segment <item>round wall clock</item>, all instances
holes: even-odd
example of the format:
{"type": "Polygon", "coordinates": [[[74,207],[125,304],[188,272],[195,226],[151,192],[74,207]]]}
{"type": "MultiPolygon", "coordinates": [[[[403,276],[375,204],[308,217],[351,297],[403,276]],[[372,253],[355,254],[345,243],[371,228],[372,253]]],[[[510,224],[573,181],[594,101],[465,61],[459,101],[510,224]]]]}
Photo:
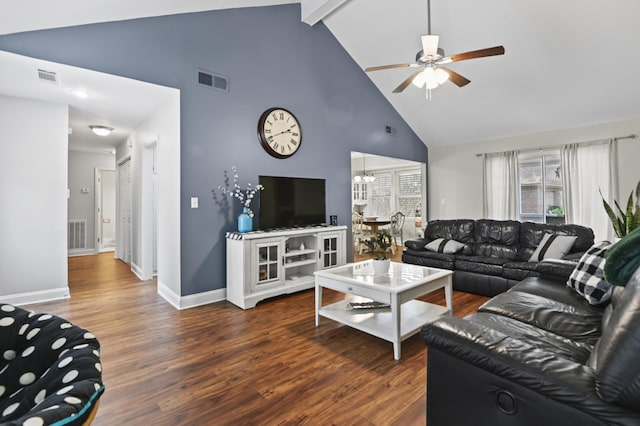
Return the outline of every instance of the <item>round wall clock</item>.
{"type": "Polygon", "coordinates": [[[271,155],[277,158],[283,159],[291,156],[296,153],[300,146],[301,142],[301,129],[297,118],[290,112],[282,108],[268,108],[261,116],[258,122],[258,137],[263,148],[271,155]]]}

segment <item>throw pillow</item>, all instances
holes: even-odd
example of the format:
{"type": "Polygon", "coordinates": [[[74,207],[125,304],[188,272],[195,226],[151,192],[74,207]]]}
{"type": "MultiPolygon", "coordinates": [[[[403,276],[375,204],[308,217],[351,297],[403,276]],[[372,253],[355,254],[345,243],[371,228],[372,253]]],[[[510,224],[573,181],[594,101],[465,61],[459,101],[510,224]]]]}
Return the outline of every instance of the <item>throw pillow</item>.
{"type": "Polygon", "coordinates": [[[604,277],[604,269],[606,261],[605,256],[607,252],[613,245],[607,241],[603,241],[593,245],[581,258],[578,264],[571,274],[569,279],[566,284],[587,300],[592,305],[600,304],[608,301],[611,297],[613,285],[607,282],[604,277]]]}
{"type": "Polygon", "coordinates": [[[441,253],[452,254],[464,249],[466,245],[457,241],[449,239],[438,238],[425,245],[425,248],[430,251],[441,253]]]}
{"type": "Polygon", "coordinates": [[[577,238],[577,236],[568,236],[545,233],[541,241],[529,260],[531,262],[535,262],[550,258],[555,259],[562,259],[571,249],[577,238]]]}

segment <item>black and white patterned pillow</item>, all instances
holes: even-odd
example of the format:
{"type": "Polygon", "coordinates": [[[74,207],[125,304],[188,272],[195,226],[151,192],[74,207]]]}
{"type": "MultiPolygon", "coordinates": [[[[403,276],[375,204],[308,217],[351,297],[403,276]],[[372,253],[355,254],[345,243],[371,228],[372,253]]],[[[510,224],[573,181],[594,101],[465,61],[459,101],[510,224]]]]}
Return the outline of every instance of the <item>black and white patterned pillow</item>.
{"type": "Polygon", "coordinates": [[[545,233],[541,241],[529,260],[531,262],[536,262],[545,259],[562,259],[572,248],[578,236],[554,235],[556,234],[545,233]]]}
{"type": "Polygon", "coordinates": [[[611,296],[613,285],[604,280],[605,255],[608,249],[614,245],[607,241],[603,241],[593,245],[581,258],[576,267],[572,272],[569,279],[566,284],[587,300],[590,304],[594,305],[608,302],[611,296]]]}
{"type": "Polygon", "coordinates": [[[432,241],[425,245],[425,248],[430,251],[441,253],[453,254],[464,249],[466,245],[457,241],[449,239],[439,238],[432,241]]]}

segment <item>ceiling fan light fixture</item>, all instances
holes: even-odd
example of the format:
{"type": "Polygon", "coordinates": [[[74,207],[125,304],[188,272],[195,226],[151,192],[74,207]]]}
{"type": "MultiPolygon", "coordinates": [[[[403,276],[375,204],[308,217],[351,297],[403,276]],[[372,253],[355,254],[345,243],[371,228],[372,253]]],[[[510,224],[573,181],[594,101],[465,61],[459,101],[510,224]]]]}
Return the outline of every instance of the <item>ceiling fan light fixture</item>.
{"type": "Polygon", "coordinates": [[[420,88],[422,88],[425,84],[425,79],[424,72],[421,72],[413,79],[412,84],[417,87],[420,88]]]}
{"type": "Polygon", "coordinates": [[[435,69],[431,67],[427,67],[423,72],[426,86],[426,88],[430,90],[438,87],[439,85],[436,75],[436,73],[435,69]]]}
{"type": "Polygon", "coordinates": [[[98,125],[90,125],[89,127],[92,131],[95,134],[99,136],[108,136],[115,129],[106,126],[98,125]]]}

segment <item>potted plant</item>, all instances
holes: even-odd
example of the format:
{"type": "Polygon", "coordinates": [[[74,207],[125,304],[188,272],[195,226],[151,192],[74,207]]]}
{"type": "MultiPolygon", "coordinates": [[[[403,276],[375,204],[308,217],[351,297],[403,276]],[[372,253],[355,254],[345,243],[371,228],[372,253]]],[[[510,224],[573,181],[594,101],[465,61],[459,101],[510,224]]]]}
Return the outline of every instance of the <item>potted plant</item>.
{"type": "Polygon", "coordinates": [[[365,243],[369,249],[370,252],[374,254],[373,264],[376,275],[384,274],[388,272],[390,262],[388,253],[391,249],[393,242],[391,234],[386,230],[381,230],[375,234],[372,238],[366,240],[365,243]]]}
{"type": "Polygon", "coordinates": [[[601,191],[600,192],[605,210],[610,219],[617,237],[621,238],[640,226],[640,180],[636,187],[635,192],[636,200],[633,199],[634,191],[630,193],[625,210],[623,211],[616,200],[614,200],[614,204],[618,211],[619,215],[615,212],[608,202],[603,198],[601,191]]]}

